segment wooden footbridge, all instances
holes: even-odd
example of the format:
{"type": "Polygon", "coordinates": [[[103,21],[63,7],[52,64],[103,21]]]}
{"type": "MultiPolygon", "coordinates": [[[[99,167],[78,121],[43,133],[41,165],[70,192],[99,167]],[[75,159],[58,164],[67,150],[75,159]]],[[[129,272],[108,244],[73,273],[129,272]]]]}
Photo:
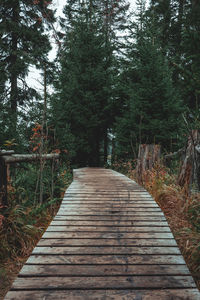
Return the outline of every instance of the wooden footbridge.
{"type": "Polygon", "coordinates": [[[74,171],[74,180],[66,192],[59,211],[22,269],[5,299],[22,300],[42,299],[61,300],[102,299],[143,300],[188,299],[195,300],[200,299],[200,294],[197,289],[160,208],[145,190],[127,177],[111,170],[92,168],[82,168],[74,171]]]}

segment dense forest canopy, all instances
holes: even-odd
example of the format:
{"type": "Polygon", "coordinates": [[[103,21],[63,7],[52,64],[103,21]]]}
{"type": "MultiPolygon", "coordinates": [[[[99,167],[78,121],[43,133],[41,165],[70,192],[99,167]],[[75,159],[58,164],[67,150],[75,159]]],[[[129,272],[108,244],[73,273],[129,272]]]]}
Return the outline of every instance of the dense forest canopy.
{"type": "Polygon", "coordinates": [[[165,152],[172,152],[180,148],[185,141],[185,132],[186,122],[193,129],[198,129],[199,123],[200,79],[200,2],[193,0],[151,0],[148,5],[142,0],[136,0],[136,11],[132,13],[127,0],[87,0],[83,1],[67,0],[63,11],[64,17],[56,19],[50,1],[38,0],[1,0],[0,13],[0,136],[0,147],[5,149],[5,145],[12,145],[20,152],[30,152],[30,138],[36,123],[43,124],[48,135],[48,150],[59,149],[74,166],[97,166],[105,164],[112,145],[112,158],[136,158],[139,144],[144,143],[159,143],[165,152]],[[27,79],[29,68],[34,65],[42,72],[43,93],[29,86],[27,79]],[[57,57],[53,63],[49,61],[48,54],[51,48],[50,36],[53,36],[58,46],[57,57]],[[55,30],[55,22],[60,22],[60,32],[55,30]],[[48,95],[46,87],[50,84],[52,93],[48,95]]]}

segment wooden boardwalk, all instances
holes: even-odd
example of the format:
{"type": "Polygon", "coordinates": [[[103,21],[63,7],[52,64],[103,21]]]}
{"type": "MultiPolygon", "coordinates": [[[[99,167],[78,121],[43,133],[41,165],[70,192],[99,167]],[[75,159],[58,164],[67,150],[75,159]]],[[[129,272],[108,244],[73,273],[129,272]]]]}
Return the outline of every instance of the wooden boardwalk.
{"type": "Polygon", "coordinates": [[[59,299],[75,300],[102,299],[143,300],[188,299],[195,300],[200,299],[200,295],[190,274],[161,210],[149,194],[141,187],[126,177],[112,170],[92,168],[82,168],[74,171],[74,180],[66,192],[59,211],[22,269],[5,299],[22,300],[48,299],[55,300],[59,299]]]}

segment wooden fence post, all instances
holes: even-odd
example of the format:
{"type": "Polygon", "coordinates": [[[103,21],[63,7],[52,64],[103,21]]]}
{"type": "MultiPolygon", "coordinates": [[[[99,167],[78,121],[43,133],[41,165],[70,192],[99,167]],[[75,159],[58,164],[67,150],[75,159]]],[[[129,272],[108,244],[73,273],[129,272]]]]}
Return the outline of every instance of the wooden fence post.
{"type": "Polygon", "coordinates": [[[58,153],[44,154],[42,156],[35,154],[14,154],[14,151],[9,151],[3,150],[1,151],[0,152],[0,205],[7,206],[8,206],[7,188],[8,182],[8,170],[7,168],[9,164],[14,164],[20,162],[28,162],[38,160],[42,157],[43,158],[47,160],[57,159],[59,158],[59,154],[58,153]]]}
{"type": "Polygon", "coordinates": [[[4,206],[6,206],[8,205],[7,192],[7,167],[5,162],[1,156],[0,159],[0,204],[4,206]]]}
{"type": "Polygon", "coordinates": [[[145,173],[147,170],[151,170],[160,159],[161,153],[161,147],[160,145],[150,144],[142,144],[139,146],[138,161],[137,159],[136,173],[137,179],[139,184],[143,184],[143,177],[145,173]]]}

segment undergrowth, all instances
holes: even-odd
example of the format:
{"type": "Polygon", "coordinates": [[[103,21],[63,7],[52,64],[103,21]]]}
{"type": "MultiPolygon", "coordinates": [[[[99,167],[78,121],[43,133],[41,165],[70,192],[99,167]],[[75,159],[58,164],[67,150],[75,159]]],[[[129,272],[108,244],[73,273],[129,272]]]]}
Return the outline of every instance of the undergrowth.
{"type": "MultiPolygon", "coordinates": [[[[56,178],[54,178],[54,187],[53,191],[49,184],[45,184],[43,203],[39,205],[38,194],[35,195],[35,185],[29,184],[32,180],[36,183],[36,165],[31,165],[22,171],[25,173],[16,176],[17,180],[15,180],[15,176],[13,176],[8,189],[8,200],[9,206],[7,207],[0,206],[0,298],[1,300],[10,288],[12,281],[19,271],[46,229],[58,210],[65,191],[71,182],[72,178],[71,172],[65,167],[59,168],[56,173],[56,178]]],[[[52,176],[48,169],[45,174],[44,182],[52,181],[52,176]]]]}
{"type": "MultiPolygon", "coordinates": [[[[195,192],[188,193],[187,189],[182,188],[176,183],[177,181],[176,174],[173,174],[171,170],[162,165],[157,165],[151,170],[145,172],[142,179],[144,188],[152,195],[163,211],[167,219],[169,225],[172,231],[184,258],[196,282],[199,289],[200,289],[200,193],[195,192]]],[[[123,173],[137,182],[137,178],[135,168],[135,161],[114,163],[113,168],[117,171],[123,173]]]]}

